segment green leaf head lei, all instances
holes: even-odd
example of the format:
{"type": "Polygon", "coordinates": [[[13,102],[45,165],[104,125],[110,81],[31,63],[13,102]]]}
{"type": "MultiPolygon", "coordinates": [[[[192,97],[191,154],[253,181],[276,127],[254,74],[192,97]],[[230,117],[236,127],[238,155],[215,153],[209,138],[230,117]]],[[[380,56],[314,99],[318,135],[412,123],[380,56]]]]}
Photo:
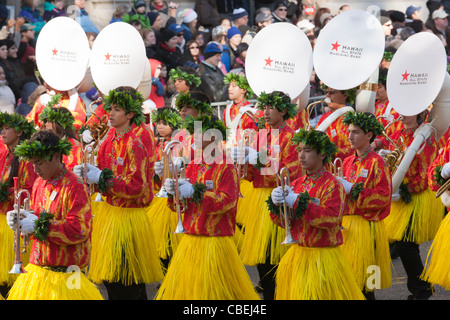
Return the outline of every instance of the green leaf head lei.
{"type": "Polygon", "coordinates": [[[178,79],[184,80],[188,86],[192,86],[199,87],[201,83],[201,78],[197,76],[194,74],[188,73],[184,71],[179,68],[174,68],[176,69],[171,69],[169,72],[169,76],[174,82],[178,79]]]}
{"type": "Polygon", "coordinates": [[[50,161],[55,153],[59,153],[61,155],[69,155],[72,149],[72,145],[70,141],[65,138],[60,139],[53,131],[49,130],[40,130],[34,134],[31,138],[24,141],[17,146],[16,147],[14,153],[20,158],[28,160],[35,159],[39,159],[45,161],[50,161]]]}
{"type": "Polygon", "coordinates": [[[39,119],[43,122],[57,123],[64,129],[71,129],[75,131],[74,122],[75,120],[72,114],[67,109],[63,108],[55,108],[47,105],[43,110],[39,116],[39,119]]]}
{"type": "Polygon", "coordinates": [[[163,107],[153,112],[151,118],[152,116],[152,123],[156,125],[158,122],[162,120],[167,125],[171,127],[172,131],[179,129],[182,127],[182,119],[180,115],[175,109],[169,108],[165,108],[163,107]]]}
{"type": "Polygon", "coordinates": [[[116,105],[121,108],[125,110],[126,114],[133,112],[135,116],[131,119],[131,123],[138,126],[145,122],[145,117],[143,113],[142,103],[143,105],[144,100],[140,92],[130,87],[119,87],[110,91],[108,95],[104,97],[104,108],[108,113],[111,111],[112,105],[116,105]]]}
{"type": "Polygon", "coordinates": [[[196,110],[197,110],[199,114],[211,114],[213,110],[210,104],[207,103],[193,98],[191,94],[192,93],[180,93],[177,98],[176,101],[175,106],[180,112],[182,108],[186,106],[191,107],[196,110]]]}
{"type": "Polygon", "coordinates": [[[21,115],[17,113],[10,114],[6,112],[1,112],[0,115],[0,130],[3,126],[7,126],[13,128],[17,132],[22,131],[23,136],[27,137],[28,138],[36,131],[34,122],[33,121],[29,122],[26,118],[21,115]]]}
{"type": "Polygon", "coordinates": [[[184,127],[190,134],[194,134],[195,126],[195,122],[198,121],[202,122],[202,134],[206,132],[207,130],[211,129],[215,129],[220,131],[222,135],[223,140],[227,140],[227,129],[223,121],[219,120],[216,116],[203,114],[195,118],[191,116],[186,116],[184,123],[184,127]]]}
{"type": "Polygon", "coordinates": [[[328,137],[324,132],[313,130],[305,130],[304,128],[300,128],[298,133],[295,134],[293,138],[293,142],[298,145],[300,142],[308,146],[312,149],[316,150],[320,155],[326,155],[324,162],[324,164],[331,162],[335,154],[338,150],[334,143],[332,143],[328,137]]]}
{"type": "Polygon", "coordinates": [[[228,85],[233,82],[240,88],[246,90],[246,94],[245,95],[247,99],[250,99],[254,94],[248,82],[247,78],[238,74],[229,72],[224,78],[224,83],[228,85]]]}
{"type": "Polygon", "coordinates": [[[276,109],[281,112],[286,111],[286,113],[283,118],[286,120],[293,118],[297,115],[298,111],[296,104],[292,104],[290,97],[282,92],[278,91],[273,92],[268,94],[262,91],[257,100],[257,107],[259,110],[263,110],[265,106],[270,106],[276,109]]]}
{"type": "Polygon", "coordinates": [[[343,123],[347,126],[351,124],[355,125],[361,128],[365,133],[372,132],[374,137],[379,136],[383,134],[384,128],[382,124],[378,121],[374,115],[370,113],[361,112],[355,111],[357,112],[347,112],[343,119],[343,123]]]}

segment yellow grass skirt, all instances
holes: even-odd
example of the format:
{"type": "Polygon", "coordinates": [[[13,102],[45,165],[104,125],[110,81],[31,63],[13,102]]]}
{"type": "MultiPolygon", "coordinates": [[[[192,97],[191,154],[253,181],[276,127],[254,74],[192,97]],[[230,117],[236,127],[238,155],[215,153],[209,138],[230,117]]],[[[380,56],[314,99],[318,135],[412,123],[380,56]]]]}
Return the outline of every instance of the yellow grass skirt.
{"type": "Polygon", "coordinates": [[[387,236],[390,242],[401,241],[412,242],[418,244],[433,240],[436,233],[443,218],[444,212],[444,206],[439,198],[435,199],[435,193],[428,189],[418,194],[412,194],[412,201],[407,204],[401,200],[392,202],[390,213],[385,220],[387,236]]]}
{"type": "Polygon", "coordinates": [[[289,245],[285,245],[281,244],[285,237],[285,229],[279,227],[272,222],[267,206],[266,201],[272,192],[273,188],[254,188],[241,208],[246,214],[243,220],[243,239],[240,254],[245,265],[254,266],[265,262],[268,254],[270,253],[270,263],[274,265],[278,263],[289,248],[289,245]]]}
{"type": "Polygon", "coordinates": [[[153,232],[145,208],[124,208],[112,206],[106,202],[103,202],[93,221],[91,263],[89,269],[88,277],[96,283],[109,282],[120,282],[126,285],[137,283],[153,283],[161,280],[163,276],[162,273],[161,263],[156,250],[155,242],[153,232]]]}
{"type": "Polygon", "coordinates": [[[238,200],[237,210],[236,217],[236,223],[243,225],[245,219],[248,215],[248,212],[247,212],[242,209],[245,209],[245,204],[253,191],[254,190],[252,182],[249,181],[241,178],[240,183],[240,192],[242,196],[238,200]]]}
{"type": "Polygon", "coordinates": [[[8,300],[104,300],[97,286],[89,281],[85,275],[81,272],[57,272],[38,266],[32,264],[28,264],[25,269],[29,272],[20,275],[15,282],[8,295],[8,300]]]}
{"type": "Polygon", "coordinates": [[[185,234],[175,254],[170,263],[167,273],[155,298],[157,300],[260,300],[259,296],[254,289],[249,276],[238,254],[232,237],[210,237],[185,234]]]}
{"type": "Polygon", "coordinates": [[[357,284],[351,268],[339,247],[330,247],[320,248],[304,247],[297,245],[292,245],[284,256],[279,264],[275,275],[276,279],[275,299],[280,300],[366,300],[357,284]]]}
{"type": "Polygon", "coordinates": [[[372,291],[375,289],[384,289],[391,286],[391,262],[388,238],[386,234],[384,220],[375,222],[369,221],[358,215],[347,215],[343,217],[343,243],[341,249],[352,269],[360,290],[372,291]]]}
{"type": "Polygon", "coordinates": [[[447,290],[450,290],[450,214],[448,214],[442,222],[438,230],[428,253],[423,276],[424,280],[441,286],[447,290]]]}
{"type": "MultiPolygon", "coordinates": [[[[13,266],[14,262],[15,253],[14,252],[14,233],[9,227],[6,222],[6,215],[0,213],[0,280],[0,285],[5,285],[11,286],[18,276],[14,274],[9,274],[9,272],[13,266]]],[[[21,259],[23,266],[27,266],[30,257],[31,241],[29,245],[28,245],[26,253],[21,254],[21,259]]],[[[21,238],[21,244],[23,247],[23,238],[21,238]]]]}
{"type": "Polygon", "coordinates": [[[167,198],[154,197],[150,206],[146,210],[148,216],[154,233],[157,252],[160,258],[165,259],[172,257],[178,246],[178,245],[182,238],[183,234],[174,234],[178,221],[177,214],[168,207],[167,202],[167,198]]]}

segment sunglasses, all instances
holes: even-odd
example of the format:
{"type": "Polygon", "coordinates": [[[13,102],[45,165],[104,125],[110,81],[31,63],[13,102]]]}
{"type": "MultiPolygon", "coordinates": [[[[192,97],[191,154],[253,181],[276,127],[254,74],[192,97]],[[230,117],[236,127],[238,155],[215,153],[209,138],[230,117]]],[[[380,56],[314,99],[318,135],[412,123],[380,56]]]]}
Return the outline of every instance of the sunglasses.
{"type": "Polygon", "coordinates": [[[287,9],[283,8],[279,8],[275,10],[279,11],[287,11],[287,9]]]}
{"type": "Polygon", "coordinates": [[[199,47],[197,46],[192,46],[194,47],[189,47],[189,49],[199,49],[199,47]]]}
{"type": "Polygon", "coordinates": [[[182,35],[183,37],[183,33],[178,33],[177,36],[181,37],[182,35]]]}

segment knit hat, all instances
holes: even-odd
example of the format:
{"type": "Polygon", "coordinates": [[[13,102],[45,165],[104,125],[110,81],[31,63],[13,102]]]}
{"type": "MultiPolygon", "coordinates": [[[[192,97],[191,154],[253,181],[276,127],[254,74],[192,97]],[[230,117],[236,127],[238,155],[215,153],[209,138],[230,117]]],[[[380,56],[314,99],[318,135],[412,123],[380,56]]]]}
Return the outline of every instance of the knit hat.
{"type": "Polygon", "coordinates": [[[136,0],[134,1],[133,2],[133,6],[135,9],[139,9],[137,8],[144,6],[142,7],[146,7],[146,4],[144,0],[136,0]]]}
{"type": "Polygon", "coordinates": [[[248,12],[244,9],[242,8],[238,8],[233,10],[232,19],[233,20],[235,20],[241,18],[245,16],[248,16],[248,12]]]}
{"type": "Polygon", "coordinates": [[[215,42],[209,42],[204,51],[204,58],[207,59],[219,53],[222,53],[222,49],[221,49],[220,45],[215,42]]]}
{"type": "Polygon", "coordinates": [[[188,24],[196,19],[198,15],[197,14],[193,9],[184,9],[178,13],[178,17],[182,19],[184,24],[185,23],[188,24]]]}
{"type": "Polygon", "coordinates": [[[381,25],[383,25],[392,20],[388,17],[384,16],[380,16],[379,20],[381,25]]]}
{"type": "Polygon", "coordinates": [[[172,38],[176,36],[176,34],[173,30],[169,29],[165,29],[162,33],[161,36],[161,42],[163,43],[168,41],[172,38]]]}
{"type": "Polygon", "coordinates": [[[159,12],[153,11],[151,11],[147,13],[147,17],[148,17],[150,21],[150,25],[154,25],[153,24],[158,16],[159,16],[159,12]]]}
{"type": "Polygon", "coordinates": [[[241,31],[236,27],[234,26],[230,28],[229,28],[227,33],[228,39],[230,39],[234,36],[238,34],[242,36],[242,35],[241,31]]]}

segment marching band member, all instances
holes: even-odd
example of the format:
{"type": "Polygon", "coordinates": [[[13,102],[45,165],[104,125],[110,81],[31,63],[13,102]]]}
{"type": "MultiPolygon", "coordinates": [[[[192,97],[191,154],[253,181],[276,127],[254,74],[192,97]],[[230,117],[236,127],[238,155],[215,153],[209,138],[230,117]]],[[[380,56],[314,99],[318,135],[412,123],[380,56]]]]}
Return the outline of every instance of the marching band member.
{"type": "Polygon", "coordinates": [[[65,107],[55,108],[47,105],[39,116],[39,118],[45,129],[53,130],[60,138],[66,137],[73,146],[69,155],[63,155],[63,162],[69,170],[72,170],[74,166],[83,163],[83,153],[82,146],[75,132],[73,115],[65,107]]]}
{"type": "MultiPolygon", "coordinates": [[[[10,114],[6,113],[0,113],[0,124],[2,140],[6,147],[5,151],[0,152],[0,168],[1,172],[0,181],[0,203],[2,215],[0,222],[0,241],[1,245],[0,258],[0,294],[5,297],[17,276],[9,273],[13,265],[14,257],[14,233],[11,231],[6,222],[6,213],[14,208],[14,187],[13,178],[18,176],[18,185],[21,189],[25,189],[31,192],[34,182],[37,177],[32,164],[28,161],[24,159],[20,159],[14,153],[16,146],[25,139],[29,139],[35,130],[33,122],[28,122],[25,118],[18,114],[10,114]]],[[[28,262],[29,254],[29,248],[27,248],[27,254],[23,255],[24,266],[28,262]]]]}
{"type": "Polygon", "coordinates": [[[196,88],[200,86],[201,82],[201,77],[196,76],[195,72],[191,71],[193,69],[186,67],[177,68],[169,70],[169,78],[173,81],[176,93],[171,97],[171,102],[170,104],[172,108],[176,108],[176,100],[180,93],[186,94],[192,91],[196,88]]]}
{"type": "MultiPolygon", "coordinates": [[[[238,115],[240,107],[249,106],[250,104],[249,100],[254,94],[249,85],[247,79],[243,76],[236,73],[228,73],[224,78],[224,83],[228,85],[228,95],[230,99],[233,103],[230,109],[230,119],[232,120],[238,115]]],[[[252,129],[257,130],[258,123],[253,120],[259,121],[258,120],[263,117],[263,112],[259,109],[255,114],[253,119],[247,114],[244,114],[241,119],[241,124],[239,127],[241,131],[247,129],[252,129]]],[[[230,124],[226,122],[226,108],[223,112],[223,117],[225,125],[229,128],[230,124]]]]}
{"type": "Polygon", "coordinates": [[[44,94],[39,97],[36,101],[30,112],[26,117],[28,121],[33,121],[40,128],[42,124],[40,121],[39,116],[45,107],[52,97],[60,95],[60,99],[58,103],[54,105],[55,108],[64,107],[70,111],[74,117],[75,120],[74,123],[75,130],[78,132],[86,122],[86,106],[83,100],[78,96],[74,101],[72,100],[76,98],[71,97],[69,91],[60,91],[49,88],[47,84],[45,84],[48,91],[52,91],[52,96],[49,94],[44,94]]]}
{"type": "Polygon", "coordinates": [[[254,289],[249,276],[239,256],[233,238],[236,220],[236,208],[238,199],[237,176],[235,168],[222,152],[221,141],[226,139],[226,129],[222,121],[217,120],[215,116],[202,115],[197,118],[187,117],[185,125],[186,129],[195,136],[196,143],[201,144],[203,156],[200,165],[191,160],[186,169],[186,180],[178,180],[178,186],[173,179],[166,179],[165,186],[168,193],[175,196],[168,197],[168,204],[173,207],[178,204],[175,192],[177,188],[184,210],[183,226],[186,231],[170,264],[166,275],[156,295],[156,299],[199,300],[255,300],[260,298],[254,289]],[[201,121],[202,127],[202,132],[194,132],[194,121],[201,121]]]}
{"type": "MultiPolygon", "coordinates": [[[[420,256],[419,245],[424,242],[430,241],[434,238],[444,214],[444,208],[439,198],[435,200],[435,194],[429,189],[427,173],[428,168],[437,156],[437,142],[432,134],[424,143],[423,150],[416,154],[404,177],[397,193],[392,196],[391,210],[389,215],[385,220],[387,233],[389,240],[397,251],[401,259],[407,275],[407,286],[411,294],[407,299],[428,299],[432,294],[432,289],[430,283],[419,279],[424,267],[420,256]]],[[[414,116],[404,116],[402,120],[404,127],[401,131],[393,133],[390,138],[395,142],[402,137],[404,146],[409,146],[414,139],[414,132],[424,120],[426,111],[414,116]]],[[[394,146],[390,146],[391,151],[394,146]]]]}
{"type": "MultiPolygon", "coordinates": [[[[100,146],[97,158],[98,168],[87,164],[87,179],[89,184],[96,184],[98,190],[105,199],[104,204],[97,210],[93,228],[92,239],[93,244],[89,274],[90,279],[96,283],[104,283],[108,293],[109,299],[147,299],[145,284],[160,281],[162,277],[161,265],[156,251],[153,232],[146,211],[153,197],[152,188],[152,182],[148,180],[148,175],[150,163],[146,147],[140,138],[136,136],[133,125],[139,128],[144,120],[142,109],[143,98],[137,90],[120,87],[111,91],[104,99],[104,108],[109,114],[111,126],[106,139],[100,146]]],[[[76,166],[73,171],[81,175],[82,166],[76,166]]]]}
{"type": "MultiPolygon", "coordinates": [[[[347,127],[343,123],[344,115],[340,115],[325,131],[332,143],[334,143],[338,149],[337,154],[336,152],[335,157],[343,159],[349,156],[353,153],[349,142],[347,138],[347,127]]],[[[316,127],[318,126],[328,117],[334,112],[343,107],[345,107],[354,102],[355,89],[343,90],[337,90],[332,88],[326,87],[326,97],[332,99],[328,106],[331,110],[323,114],[319,120],[316,127]]]]}
{"type": "MultiPolygon", "coordinates": [[[[450,228],[450,215],[446,214],[445,218],[441,223],[429,251],[422,277],[425,281],[441,286],[447,290],[450,288],[450,275],[448,271],[450,246],[449,236],[450,228]]],[[[450,177],[450,138],[444,147],[428,169],[428,182],[431,190],[435,192],[439,190],[450,177]]]]}
{"type": "MultiPolygon", "coordinates": [[[[258,108],[264,112],[264,121],[268,128],[259,131],[245,157],[245,162],[249,162],[248,173],[246,179],[253,182],[253,190],[240,199],[239,215],[242,222],[244,233],[240,254],[243,260],[244,264],[257,267],[260,278],[260,285],[263,291],[264,299],[273,300],[275,288],[274,274],[276,266],[288,248],[281,244],[285,235],[282,229],[271,222],[266,204],[266,200],[277,183],[276,175],[281,168],[286,168],[289,172],[291,180],[296,179],[301,171],[297,152],[292,141],[294,131],[285,122],[297,114],[296,105],[291,103],[291,99],[285,94],[278,90],[268,94],[263,92],[257,99],[258,108]]],[[[241,157],[239,151],[232,154],[236,163],[241,157]]]]}
{"type": "MultiPolygon", "coordinates": [[[[155,196],[152,201],[151,205],[147,211],[153,227],[155,236],[156,246],[159,256],[163,263],[165,269],[167,269],[170,259],[177,248],[182,235],[173,233],[177,224],[177,214],[167,206],[167,198],[155,196]]],[[[156,133],[155,136],[157,140],[156,145],[156,155],[154,183],[154,193],[158,192],[162,186],[162,181],[164,174],[164,149],[167,144],[171,140],[173,132],[182,127],[182,122],[181,117],[176,110],[168,107],[163,107],[156,110],[152,115],[152,123],[154,124],[156,133]]]]}
{"type": "MultiPolygon", "coordinates": [[[[62,155],[70,154],[71,144],[67,140],[61,139],[52,131],[43,129],[35,133],[32,138],[21,143],[15,150],[16,155],[29,161],[33,164],[35,171],[39,176],[34,183],[31,195],[31,204],[30,208],[34,213],[21,210],[21,214],[25,216],[20,222],[22,236],[30,234],[33,241],[29,263],[24,269],[28,272],[20,274],[11,289],[7,299],[14,300],[24,299],[37,300],[103,300],[98,288],[80,271],[88,266],[90,259],[92,226],[90,200],[86,185],[71,171],[67,169],[62,160],[62,155]],[[73,286],[67,285],[73,282],[73,286]]],[[[14,218],[14,211],[8,211],[8,224],[12,230],[17,222],[14,218]]]]}
{"type": "Polygon", "coordinates": [[[339,247],[343,242],[341,227],[345,196],[344,189],[338,179],[325,169],[325,165],[331,161],[337,149],[330,141],[326,134],[319,131],[300,129],[293,139],[299,153],[300,162],[306,174],[293,181],[292,185],[273,189],[267,202],[273,222],[279,226],[284,226],[284,218],[280,216],[279,209],[284,202],[294,212],[289,223],[292,236],[299,244],[292,244],[287,252],[280,261],[276,274],[276,289],[275,298],[281,300],[365,300],[358,286],[350,266],[339,247]]]}
{"type": "Polygon", "coordinates": [[[384,128],[372,113],[350,112],[345,115],[343,122],[348,128],[348,136],[350,144],[355,153],[343,160],[343,177],[338,178],[343,184],[346,195],[344,215],[342,224],[344,241],[342,248],[344,254],[349,261],[358,284],[367,299],[375,299],[374,289],[381,289],[388,288],[391,284],[391,273],[389,244],[385,229],[384,220],[389,214],[392,194],[392,188],[391,175],[388,167],[382,157],[372,150],[370,145],[376,137],[382,134],[384,128]],[[369,284],[369,279],[373,273],[370,269],[374,266],[378,266],[379,283],[369,284]]]}

